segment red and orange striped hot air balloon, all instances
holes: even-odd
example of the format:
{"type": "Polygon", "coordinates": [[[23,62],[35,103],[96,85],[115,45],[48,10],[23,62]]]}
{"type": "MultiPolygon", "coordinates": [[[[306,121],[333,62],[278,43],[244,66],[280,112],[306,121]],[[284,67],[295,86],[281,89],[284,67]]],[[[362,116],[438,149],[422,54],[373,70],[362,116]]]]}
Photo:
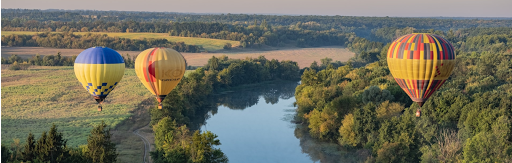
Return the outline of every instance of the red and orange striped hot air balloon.
{"type": "MultiPolygon", "coordinates": [[[[388,50],[387,57],[387,62],[391,73],[399,85],[409,96],[412,100],[417,103],[421,108],[425,102],[435,91],[441,87],[451,74],[455,64],[455,58],[456,58],[453,46],[445,39],[437,35],[422,33],[415,33],[403,36],[393,41],[388,50]]],[[[420,109],[418,109],[416,115],[420,116],[420,109]]]]}
{"type": "Polygon", "coordinates": [[[161,103],[166,96],[176,87],[183,77],[186,70],[186,62],[183,56],[178,52],[172,49],[166,48],[152,48],[144,51],[140,53],[137,57],[135,61],[135,69],[136,73],[140,80],[147,89],[155,96],[159,103],[158,108],[161,109],[162,105],[161,103]]]}

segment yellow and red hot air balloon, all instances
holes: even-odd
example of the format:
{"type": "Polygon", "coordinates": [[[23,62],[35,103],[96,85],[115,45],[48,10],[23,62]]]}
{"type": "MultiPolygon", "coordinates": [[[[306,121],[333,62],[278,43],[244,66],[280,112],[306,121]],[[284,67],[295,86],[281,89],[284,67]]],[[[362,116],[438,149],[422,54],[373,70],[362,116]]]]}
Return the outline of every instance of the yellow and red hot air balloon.
{"type": "Polygon", "coordinates": [[[80,53],[75,60],[74,67],[75,74],[80,83],[94,98],[98,103],[98,111],[103,110],[101,105],[103,101],[107,96],[118,84],[118,83],[122,78],[124,74],[125,64],[124,60],[120,54],[114,50],[109,48],[103,47],[93,47],[85,50],[80,53]]]}
{"type": "MultiPolygon", "coordinates": [[[[388,66],[392,75],[401,88],[407,93],[412,100],[417,103],[421,108],[425,102],[435,91],[441,87],[451,74],[456,63],[455,60],[456,57],[453,46],[445,39],[437,35],[422,33],[415,33],[403,36],[393,41],[388,50],[387,57],[388,66]]],[[[420,109],[417,109],[416,117],[420,115],[420,109]]]]}
{"type": "Polygon", "coordinates": [[[158,108],[161,109],[162,105],[161,103],[166,96],[176,87],[181,80],[185,72],[186,68],[186,62],[183,56],[178,52],[172,49],[166,48],[152,48],[144,51],[140,53],[137,57],[135,61],[135,70],[137,75],[146,88],[155,96],[159,103],[158,108]]]}

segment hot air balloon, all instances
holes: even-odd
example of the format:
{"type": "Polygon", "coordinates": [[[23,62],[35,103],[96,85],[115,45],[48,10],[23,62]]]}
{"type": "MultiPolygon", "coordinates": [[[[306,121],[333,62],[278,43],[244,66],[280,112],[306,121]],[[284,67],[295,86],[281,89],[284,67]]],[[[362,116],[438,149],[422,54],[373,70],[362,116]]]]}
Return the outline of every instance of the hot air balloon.
{"type": "Polygon", "coordinates": [[[437,35],[422,33],[415,33],[403,36],[393,41],[388,50],[387,57],[387,61],[389,69],[392,75],[401,88],[407,93],[412,100],[417,103],[420,107],[417,111],[416,116],[420,116],[422,106],[433,93],[441,87],[451,74],[456,62],[455,59],[456,58],[453,46],[445,39],[437,35]]]}
{"type": "Polygon", "coordinates": [[[124,74],[125,65],[124,60],[120,54],[114,50],[106,47],[93,47],[85,50],[80,53],[75,60],[74,67],[75,74],[80,83],[94,98],[98,103],[98,111],[103,110],[101,105],[103,101],[112,90],[117,86],[119,82],[122,78],[124,74]]]}
{"type": "Polygon", "coordinates": [[[158,108],[162,110],[162,102],[165,97],[176,87],[181,80],[185,72],[186,68],[186,62],[183,56],[178,52],[172,49],[166,48],[152,48],[144,51],[140,53],[137,57],[135,61],[135,69],[136,73],[140,80],[149,91],[155,96],[159,103],[158,108]]]}

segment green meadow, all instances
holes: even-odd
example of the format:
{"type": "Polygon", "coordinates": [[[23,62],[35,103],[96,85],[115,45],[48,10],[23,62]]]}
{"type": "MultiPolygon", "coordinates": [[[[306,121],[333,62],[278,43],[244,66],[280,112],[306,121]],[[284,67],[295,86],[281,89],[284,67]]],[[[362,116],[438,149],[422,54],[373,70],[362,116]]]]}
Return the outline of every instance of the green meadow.
{"type": "MultiPolygon", "coordinates": [[[[162,39],[166,39],[173,42],[184,42],[185,44],[196,45],[200,45],[208,51],[212,51],[221,50],[226,43],[230,43],[233,46],[238,46],[240,42],[236,41],[226,40],[214,39],[204,38],[190,37],[186,37],[170,36],[166,33],[119,33],[97,32],[74,32],[74,34],[79,35],[83,35],[87,33],[98,34],[106,34],[111,37],[116,37],[134,39],[155,38],[162,39]]],[[[37,33],[43,33],[41,32],[19,31],[1,31],[1,35],[9,35],[13,34],[24,35],[33,35],[37,33]]]]}
{"type": "Polygon", "coordinates": [[[13,71],[3,68],[1,73],[2,79],[1,96],[2,100],[1,119],[2,135],[1,140],[2,144],[11,144],[14,138],[19,138],[23,143],[30,131],[38,137],[44,131],[48,131],[52,124],[56,124],[59,130],[63,132],[66,139],[68,139],[68,146],[76,147],[76,146],[87,143],[87,136],[92,128],[103,120],[113,128],[131,116],[133,111],[141,101],[152,97],[151,93],[144,87],[136,76],[134,69],[126,69],[124,76],[117,87],[110,93],[103,105],[103,111],[97,111],[97,105],[93,98],[80,85],[74,75],[73,67],[33,67],[26,70],[13,71]]]}

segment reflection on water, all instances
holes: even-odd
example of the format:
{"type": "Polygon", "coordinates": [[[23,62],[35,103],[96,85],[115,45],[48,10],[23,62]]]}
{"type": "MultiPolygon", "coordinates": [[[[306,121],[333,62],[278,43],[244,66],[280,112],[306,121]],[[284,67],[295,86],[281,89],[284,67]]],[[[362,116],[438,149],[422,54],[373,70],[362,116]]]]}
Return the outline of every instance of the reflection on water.
{"type": "Polygon", "coordinates": [[[347,152],[338,145],[334,143],[321,142],[313,139],[307,134],[307,126],[301,125],[297,125],[291,122],[294,118],[296,109],[293,105],[295,101],[294,95],[297,82],[280,82],[252,87],[216,95],[209,100],[211,109],[205,109],[205,113],[197,113],[204,115],[194,121],[193,127],[211,131],[217,135],[222,144],[218,147],[228,156],[230,162],[310,162],[361,162],[358,158],[363,156],[356,153],[365,153],[363,152],[347,152]]]}
{"type": "Polygon", "coordinates": [[[311,138],[308,133],[307,126],[298,124],[295,130],[295,137],[299,139],[302,152],[307,153],[313,162],[330,163],[339,163],[360,162],[364,162],[370,155],[370,151],[365,149],[355,150],[349,150],[345,149],[337,144],[333,143],[319,141],[319,140],[311,138]]]}
{"type": "Polygon", "coordinates": [[[237,109],[242,110],[255,105],[258,104],[261,95],[265,101],[265,103],[269,104],[274,104],[278,103],[280,98],[283,99],[289,99],[294,97],[295,89],[299,83],[295,82],[280,82],[276,83],[262,85],[235,91],[230,92],[218,95],[214,97],[216,103],[223,106],[227,107],[231,109],[237,109]]]}

